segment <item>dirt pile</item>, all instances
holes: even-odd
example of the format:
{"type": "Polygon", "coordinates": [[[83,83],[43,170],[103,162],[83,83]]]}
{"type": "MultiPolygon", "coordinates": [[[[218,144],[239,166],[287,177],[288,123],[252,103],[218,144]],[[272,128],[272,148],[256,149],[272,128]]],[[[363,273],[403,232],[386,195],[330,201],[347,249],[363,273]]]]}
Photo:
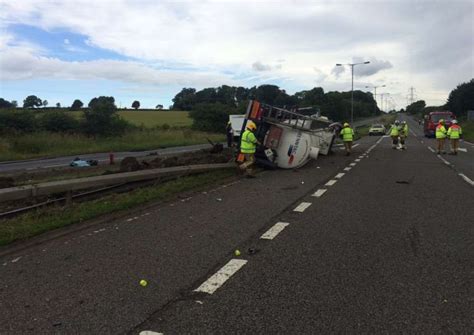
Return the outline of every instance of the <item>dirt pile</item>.
{"type": "Polygon", "coordinates": [[[135,157],[126,157],[121,161],[120,172],[127,172],[145,169],[165,168],[179,166],[203,164],[210,164],[227,163],[233,159],[233,152],[227,148],[216,153],[214,150],[205,150],[173,156],[167,156],[157,157],[152,160],[144,160],[140,162],[135,157]]]}

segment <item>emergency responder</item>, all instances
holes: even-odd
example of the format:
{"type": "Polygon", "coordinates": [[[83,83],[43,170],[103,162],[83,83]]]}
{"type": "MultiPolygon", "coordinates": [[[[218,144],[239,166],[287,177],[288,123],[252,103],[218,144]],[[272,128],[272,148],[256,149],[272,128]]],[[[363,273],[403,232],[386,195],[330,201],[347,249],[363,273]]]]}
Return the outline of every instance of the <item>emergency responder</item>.
{"type": "Polygon", "coordinates": [[[241,163],[239,167],[243,172],[244,170],[247,177],[255,177],[252,167],[255,161],[255,157],[254,157],[256,150],[256,146],[261,144],[257,139],[254,134],[257,128],[255,123],[249,119],[246,125],[246,129],[241,137],[240,151],[244,156],[244,160],[242,164],[241,163]]]}
{"type": "Polygon", "coordinates": [[[349,156],[351,153],[354,131],[347,122],[343,124],[343,127],[340,132],[340,136],[342,137],[344,144],[346,152],[346,156],[349,156]]]}
{"type": "Polygon", "coordinates": [[[402,121],[399,130],[399,134],[401,146],[401,149],[406,150],[406,144],[405,146],[406,139],[408,135],[408,126],[406,121],[402,121]]]}
{"type": "Polygon", "coordinates": [[[440,119],[438,124],[436,128],[435,135],[437,142],[437,154],[445,154],[445,144],[446,134],[446,130],[444,126],[444,120],[440,119]]]}
{"type": "Polygon", "coordinates": [[[232,147],[234,132],[232,126],[231,121],[228,121],[226,128],[227,144],[229,148],[232,147]]]}
{"type": "Polygon", "coordinates": [[[400,130],[400,124],[399,120],[395,120],[394,124],[391,126],[390,131],[390,135],[392,139],[392,148],[395,149],[397,148],[399,138],[400,130]]]}
{"type": "Polygon", "coordinates": [[[457,124],[457,120],[453,120],[452,123],[447,132],[447,135],[450,140],[451,144],[451,150],[450,154],[454,155],[458,155],[457,154],[459,144],[459,140],[462,134],[462,128],[457,124]]]}

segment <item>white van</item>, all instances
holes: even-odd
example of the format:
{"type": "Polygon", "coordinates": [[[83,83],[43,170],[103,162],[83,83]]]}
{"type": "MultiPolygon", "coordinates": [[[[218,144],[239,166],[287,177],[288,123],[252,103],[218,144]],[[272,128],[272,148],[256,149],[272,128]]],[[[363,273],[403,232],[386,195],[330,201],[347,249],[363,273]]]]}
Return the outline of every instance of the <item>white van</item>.
{"type": "Polygon", "coordinates": [[[229,115],[229,121],[231,122],[232,130],[233,128],[234,138],[239,137],[241,136],[241,132],[245,119],[245,115],[241,114],[237,115],[229,115]]]}

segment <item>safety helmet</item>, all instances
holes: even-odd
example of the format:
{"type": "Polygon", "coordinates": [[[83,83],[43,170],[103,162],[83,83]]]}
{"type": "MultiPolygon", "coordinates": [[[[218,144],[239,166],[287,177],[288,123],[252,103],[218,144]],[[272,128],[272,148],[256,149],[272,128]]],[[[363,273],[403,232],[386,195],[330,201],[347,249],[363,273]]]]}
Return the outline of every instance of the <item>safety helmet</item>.
{"type": "Polygon", "coordinates": [[[247,129],[252,130],[256,130],[257,126],[256,125],[253,121],[249,120],[248,119],[246,126],[247,129]]]}
{"type": "Polygon", "coordinates": [[[395,124],[399,125],[398,124],[401,122],[399,120],[395,120],[395,124]]]}
{"type": "Polygon", "coordinates": [[[440,119],[439,122],[440,123],[444,123],[444,119],[440,119]]]}
{"type": "Polygon", "coordinates": [[[349,122],[348,124],[347,122],[342,125],[345,127],[349,127],[349,122]]]}
{"type": "Polygon", "coordinates": [[[402,124],[406,124],[407,122],[406,121],[402,121],[402,124]]]}
{"type": "Polygon", "coordinates": [[[455,119],[453,119],[452,122],[452,124],[456,124],[459,122],[455,119]]]}

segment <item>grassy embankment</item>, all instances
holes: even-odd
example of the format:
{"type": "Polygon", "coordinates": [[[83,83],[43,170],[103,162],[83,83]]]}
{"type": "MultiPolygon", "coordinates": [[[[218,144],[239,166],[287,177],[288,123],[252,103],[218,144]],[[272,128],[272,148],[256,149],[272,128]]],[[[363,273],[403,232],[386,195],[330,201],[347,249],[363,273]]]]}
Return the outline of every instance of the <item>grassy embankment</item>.
{"type": "Polygon", "coordinates": [[[103,138],[99,137],[94,139],[83,135],[73,134],[63,134],[42,132],[27,134],[0,137],[0,161],[27,159],[41,157],[49,157],[99,152],[142,150],[207,143],[206,137],[216,142],[225,140],[223,135],[193,131],[189,128],[191,121],[187,112],[152,112],[124,111],[119,113],[128,121],[140,127],[119,137],[103,138]]]}
{"type": "Polygon", "coordinates": [[[178,179],[153,186],[137,189],[126,193],[109,195],[97,200],[80,203],[74,203],[68,207],[52,207],[42,209],[10,219],[0,221],[0,245],[7,245],[17,240],[26,239],[54,229],[83,222],[106,214],[115,213],[129,209],[137,206],[156,201],[173,199],[180,193],[187,191],[195,191],[221,182],[227,178],[236,174],[232,168],[224,170],[193,176],[182,177],[178,179]]]}
{"type": "Polygon", "coordinates": [[[463,137],[466,141],[473,142],[474,142],[474,121],[461,121],[460,124],[462,128],[463,133],[463,137]]]}

